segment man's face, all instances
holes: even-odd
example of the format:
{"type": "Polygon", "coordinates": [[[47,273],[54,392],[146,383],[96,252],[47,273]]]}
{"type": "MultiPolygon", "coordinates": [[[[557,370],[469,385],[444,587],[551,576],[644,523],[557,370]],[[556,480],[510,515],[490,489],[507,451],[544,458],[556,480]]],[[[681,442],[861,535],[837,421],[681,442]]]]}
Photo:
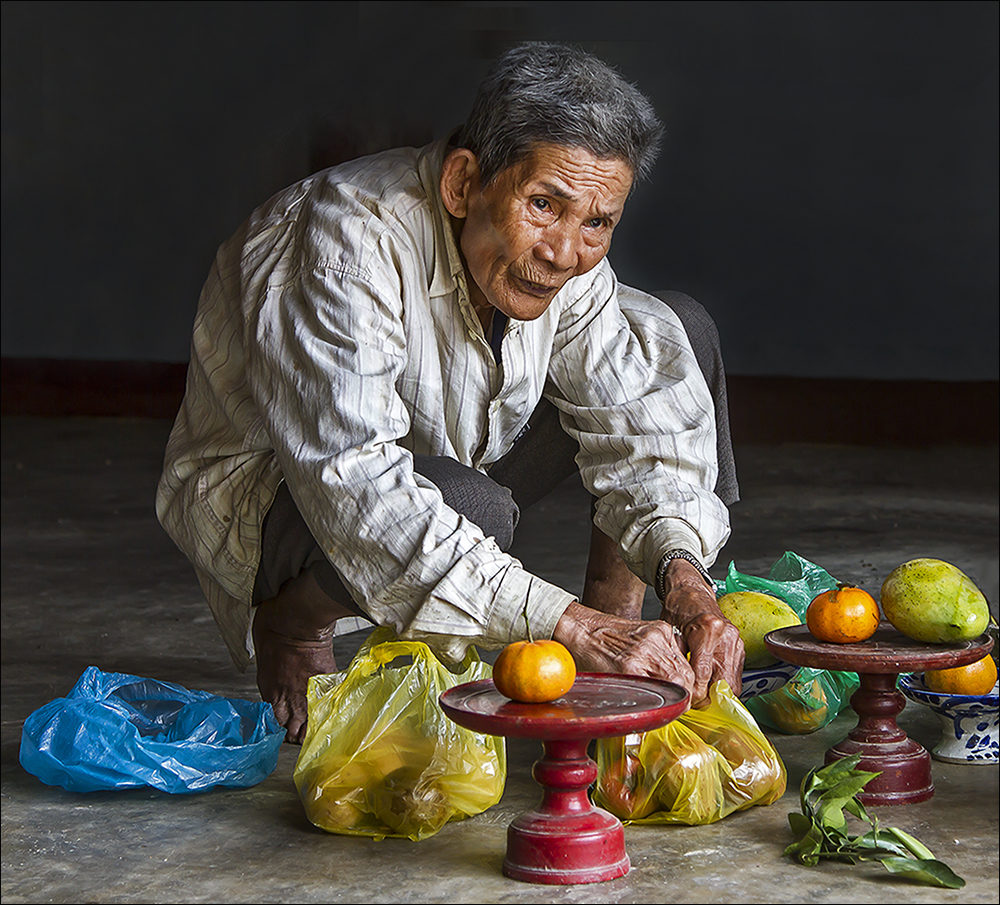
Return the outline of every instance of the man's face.
{"type": "Polygon", "coordinates": [[[597,158],[586,150],[540,143],[528,158],[504,171],[485,190],[479,184],[477,168],[467,184],[465,215],[458,241],[469,277],[473,304],[481,310],[488,303],[514,319],[531,320],[541,315],[564,284],[572,277],[587,273],[605,257],[610,246],[613,229],[620,219],[633,181],[631,168],[622,160],[597,158]]]}

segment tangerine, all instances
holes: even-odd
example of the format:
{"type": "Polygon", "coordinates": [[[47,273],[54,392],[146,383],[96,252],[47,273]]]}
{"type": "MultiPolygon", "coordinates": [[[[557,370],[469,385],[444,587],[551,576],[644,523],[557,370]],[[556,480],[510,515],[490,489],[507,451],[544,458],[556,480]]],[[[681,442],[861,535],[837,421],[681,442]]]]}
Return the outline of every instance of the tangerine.
{"type": "Polygon", "coordinates": [[[856,586],[840,583],[837,587],[823,592],[816,596],[809,605],[806,612],[806,625],[811,634],[819,640],[835,643],[854,643],[866,640],[873,635],[880,622],[879,606],[871,595],[856,586]]]}
{"type": "Polygon", "coordinates": [[[498,691],[506,697],[519,702],[538,703],[553,701],[567,693],[574,684],[576,676],[576,665],[570,651],[558,641],[542,639],[512,642],[501,651],[493,666],[493,681],[498,691]]]}
{"type": "Polygon", "coordinates": [[[932,691],[948,694],[981,696],[989,693],[996,684],[998,673],[996,664],[989,654],[981,659],[965,666],[936,670],[929,670],[924,673],[924,684],[932,691]]]}
{"type": "MultiPolygon", "coordinates": [[[[536,641],[533,637],[528,615],[528,597],[526,596],[523,612],[527,639],[510,643],[500,653],[493,665],[493,682],[499,693],[513,700],[524,703],[544,703],[557,700],[572,688],[576,677],[576,664],[571,652],[561,643],[553,639],[541,639],[536,641]]],[[[533,577],[529,582],[529,595],[533,577]]]]}

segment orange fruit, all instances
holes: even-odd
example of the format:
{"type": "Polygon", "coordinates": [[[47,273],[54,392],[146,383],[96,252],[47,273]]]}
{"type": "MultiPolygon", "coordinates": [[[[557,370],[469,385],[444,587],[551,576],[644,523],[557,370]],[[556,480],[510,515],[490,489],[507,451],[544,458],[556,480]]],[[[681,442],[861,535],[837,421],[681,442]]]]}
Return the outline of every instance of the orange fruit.
{"type": "Polygon", "coordinates": [[[854,643],[863,641],[871,637],[879,625],[880,614],[878,605],[872,596],[863,590],[852,585],[843,583],[816,596],[808,606],[806,614],[806,625],[811,634],[819,640],[836,643],[854,643]]]}
{"type": "Polygon", "coordinates": [[[624,751],[622,758],[605,765],[599,777],[594,793],[594,799],[597,804],[621,819],[641,819],[647,816],[655,809],[656,801],[643,781],[645,771],[637,755],[624,751]]]}
{"type": "Polygon", "coordinates": [[[828,721],[829,709],[827,696],[818,678],[814,679],[809,686],[804,688],[797,682],[791,682],[771,692],[761,696],[758,706],[762,707],[766,715],[777,729],[788,734],[808,734],[824,726],[828,721]],[[811,707],[809,702],[815,702],[811,707]]]}
{"type": "Polygon", "coordinates": [[[493,665],[493,681],[498,691],[504,696],[516,701],[527,703],[542,703],[556,700],[568,692],[573,686],[576,676],[576,665],[570,651],[558,641],[541,639],[512,642],[502,650],[493,665]]]}
{"type": "Polygon", "coordinates": [[[996,684],[998,672],[996,664],[990,654],[968,665],[946,669],[925,671],[924,682],[929,689],[939,693],[976,696],[988,694],[996,684]]]}

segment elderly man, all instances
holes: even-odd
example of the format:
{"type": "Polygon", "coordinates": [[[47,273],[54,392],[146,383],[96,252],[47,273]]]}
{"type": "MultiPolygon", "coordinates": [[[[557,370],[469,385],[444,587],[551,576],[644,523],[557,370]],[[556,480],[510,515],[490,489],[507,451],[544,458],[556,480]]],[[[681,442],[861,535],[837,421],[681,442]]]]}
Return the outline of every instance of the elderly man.
{"type": "Polygon", "coordinates": [[[724,497],[736,495],[732,476],[721,490],[713,400],[679,319],[664,303],[618,285],[606,256],[634,183],[651,169],[661,128],[647,100],[610,68],[587,54],[559,45],[527,44],[504,54],[487,77],[462,131],[427,147],[381,153],[316,174],[271,198],[220,249],[199,303],[185,398],[170,438],[156,505],[161,523],[193,563],[228,648],[240,669],[257,657],[257,685],[294,742],[305,734],[307,678],[335,670],[331,638],[373,623],[391,625],[401,637],[424,640],[446,661],[458,661],[470,644],[493,650],[525,636],[525,611],[535,637],[552,636],[570,648],[581,670],[651,675],[680,683],[699,701],[718,677],[739,689],[743,652],[736,629],[721,616],[707,571],[729,533],[724,497]],[[593,496],[593,539],[582,597],[537,578],[507,553],[520,512],[575,469],[593,496]],[[648,584],[663,602],[661,619],[643,622],[640,608],[648,584]]]}

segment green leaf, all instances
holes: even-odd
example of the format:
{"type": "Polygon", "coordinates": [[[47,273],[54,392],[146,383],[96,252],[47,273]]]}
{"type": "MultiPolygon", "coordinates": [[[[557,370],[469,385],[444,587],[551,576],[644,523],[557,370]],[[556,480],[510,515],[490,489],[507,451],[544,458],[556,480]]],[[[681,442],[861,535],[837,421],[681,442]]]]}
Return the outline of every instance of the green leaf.
{"type": "Polygon", "coordinates": [[[810,821],[809,826],[802,839],[786,848],[783,855],[792,857],[809,866],[815,866],[818,862],[820,854],[823,849],[824,836],[820,828],[810,821]]]}
{"type": "Polygon", "coordinates": [[[784,854],[808,866],[815,866],[822,857],[853,863],[878,860],[890,871],[918,882],[948,888],[962,888],[966,882],[934,858],[929,849],[911,835],[894,827],[881,829],[856,796],[878,773],[856,770],[861,755],[853,755],[807,773],[800,786],[801,814],[789,813],[789,823],[793,834],[802,837],[786,848],[784,854]],[[846,831],[844,811],[869,825],[868,831],[851,837],[846,831]]]}
{"type": "Polygon", "coordinates": [[[789,824],[794,835],[798,836],[807,833],[814,825],[812,820],[801,813],[792,812],[788,814],[789,824]]]}
{"type": "Polygon", "coordinates": [[[867,784],[870,780],[880,774],[854,770],[852,773],[837,776],[827,781],[825,789],[813,807],[814,814],[821,823],[827,826],[841,827],[845,825],[843,810],[867,784]]]}
{"type": "Polygon", "coordinates": [[[820,798],[829,801],[839,799],[846,803],[861,791],[874,778],[881,774],[876,772],[858,771],[852,771],[849,773],[829,778],[824,784],[824,789],[820,798]]]}
{"type": "Polygon", "coordinates": [[[867,782],[876,775],[853,769],[860,760],[860,755],[853,755],[835,761],[822,768],[810,771],[803,780],[801,788],[801,798],[808,800],[823,797],[831,797],[827,793],[842,791],[846,801],[867,782]]]}
{"type": "Polygon", "coordinates": [[[873,825],[873,821],[869,816],[862,803],[856,797],[845,805],[845,810],[857,818],[873,825]]]}
{"type": "Polygon", "coordinates": [[[965,886],[966,881],[954,873],[948,866],[941,862],[933,859],[916,859],[896,857],[887,857],[879,859],[883,865],[891,872],[919,882],[944,888],[959,889],[965,886]]]}
{"type": "Polygon", "coordinates": [[[816,778],[817,770],[813,769],[806,774],[800,785],[800,808],[802,813],[806,815],[811,815],[812,811],[811,806],[809,801],[809,797],[817,782],[816,778]]]}
{"type": "Polygon", "coordinates": [[[868,841],[869,837],[866,835],[864,844],[856,846],[857,857],[861,860],[880,860],[887,857],[896,857],[909,858],[912,854],[903,846],[892,843],[884,844],[879,844],[868,841]]]}
{"type": "Polygon", "coordinates": [[[813,771],[817,780],[821,783],[827,783],[835,781],[842,775],[848,774],[854,770],[861,758],[861,754],[856,754],[850,756],[838,759],[823,767],[813,771]]]}
{"type": "Polygon", "coordinates": [[[921,842],[911,835],[895,827],[887,827],[885,832],[890,834],[903,844],[910,853],[918,859],[925,860],[936,860],[932,852],[921,842]]]}
{"type": "Polygon", "coordinates": [[[814,792],[818,791],[821,793],[834,786],[842,774],[849,773],[860,760],[861,754],[837,760],[821,768],[815,768],[807,773],[800,786],[800,795],[803,813],[807,813],[807,805],[814,792]]]}

